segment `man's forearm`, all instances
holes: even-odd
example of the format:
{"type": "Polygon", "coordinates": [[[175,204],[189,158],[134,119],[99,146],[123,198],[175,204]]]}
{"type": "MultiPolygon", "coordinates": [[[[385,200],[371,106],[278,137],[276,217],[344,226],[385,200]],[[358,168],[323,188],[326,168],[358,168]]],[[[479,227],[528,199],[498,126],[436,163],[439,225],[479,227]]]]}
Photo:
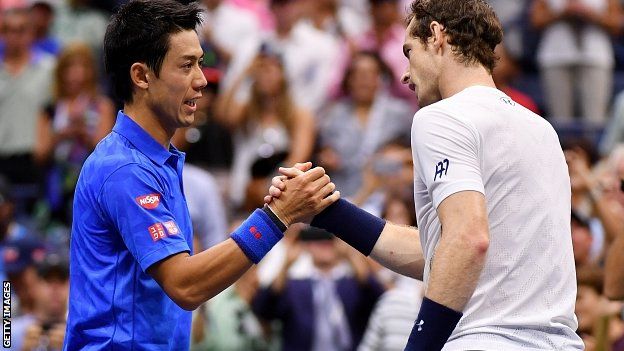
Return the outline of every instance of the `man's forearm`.
{"type": "Polygon", "coordinates": [[[173,260],[166,271],[158,269],[159,262],[148,269],[149,273],[159,282],[167,294],[181,307],[188,310],[192,310],[216,295],[235,282],[252,266],[252,262],[231,238],[221,243],[193,256],[186,254],[180,254],[170,257],[167,261],[173,260]]]}
{"type": "Polygon", "coordinates": [[[426,294],[428,298],[461,313],[472,296],[485,263],[486,254],[489,244],[486,235],[482,240],[477,236],[470,236],[458,233],[444,232],[440,243],[436,251],[432,264],[430,277],[426,294]]]}
{"type": "Polygon", "coordinates": [[[424,262],[423,252],[420,243],[419,233],[417,229],[413,227],[397,225],[389,222],[387,222],[381,234],[372,251],[370,256],[387,268],[388,268],[398,273],[413,278],[423,280],[424,262]]]}

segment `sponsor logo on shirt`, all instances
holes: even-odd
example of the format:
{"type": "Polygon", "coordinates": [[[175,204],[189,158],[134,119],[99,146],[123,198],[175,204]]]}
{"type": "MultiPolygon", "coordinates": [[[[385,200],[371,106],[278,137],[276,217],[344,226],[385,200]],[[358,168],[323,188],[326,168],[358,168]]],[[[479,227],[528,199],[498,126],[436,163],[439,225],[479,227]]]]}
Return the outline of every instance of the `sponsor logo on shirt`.
{"type": "Polygon", "coordinates": [[[504,103],[511,106],[515,106],[516,104],[512,99],[506,96],[505,97],[501,97],[500,100],[504,103]]]}
{"type": "Polygon", "coordinates": [[[178,235],[180,231],[175,221],[171,220],[172,221],[163,222],[163,224],[167,231],[169,235],[178,235]]]}
{"type": "Polygon", "coordinates": [[[415,325],[418,326],[418,330],[417,328],[418,331],[422,331],[423,328],[421,327],[423,326],[425,322],[424,320],[421,320],[415,325]]]}
{"type": "Polygon", "coordinates": [[[163,225],[160,223],[156,223],[148,227],[148,230],[153,241],[155,242],[166,237],[165,231],[163,225]]]}
{"type": "Polygon", "coordinates": [[[160,201],[160,195],[155,193],[154,194],[150,194],[141,196],[136,198],[137,203],[142,207],[146,209],[153,209],[157,207],[159,205],[160,201]]]}
{"type": "Polygon", "coordinates": [[[437,163],[436,167],[436,171],[434,177],[434,181],[439,177],[440,179],[447,174],[449,166],[449,161],[448,159],[444,159],[443,161],[437,163]]]}
{"type": "Polygon", "coordinates": [[[249,230],[253,236],[257,239],[261,239],[262,238],[262,234],[257,229],[255,226],[252,226],[249,230]]]}

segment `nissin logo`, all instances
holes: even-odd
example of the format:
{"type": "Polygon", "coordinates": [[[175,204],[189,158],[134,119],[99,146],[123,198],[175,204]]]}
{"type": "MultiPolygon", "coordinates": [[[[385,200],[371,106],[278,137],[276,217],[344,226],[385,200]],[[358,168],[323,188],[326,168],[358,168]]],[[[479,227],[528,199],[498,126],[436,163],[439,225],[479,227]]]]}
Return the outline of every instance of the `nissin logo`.
{"type": "Polygon", "coordinates": [[[160,195],[158,194],[150,194],[142,196],[136,198],[137,203],[142,207],[146,209],[153,209],[157,207],[159,205],[160,201],[160,195]]]}
{"type": "Polygon", "coordinates": [[[262,238],[262,234],[259,232],[255,226],[252,226],[249,230],[256,239],[260,239],[262,238]]]}

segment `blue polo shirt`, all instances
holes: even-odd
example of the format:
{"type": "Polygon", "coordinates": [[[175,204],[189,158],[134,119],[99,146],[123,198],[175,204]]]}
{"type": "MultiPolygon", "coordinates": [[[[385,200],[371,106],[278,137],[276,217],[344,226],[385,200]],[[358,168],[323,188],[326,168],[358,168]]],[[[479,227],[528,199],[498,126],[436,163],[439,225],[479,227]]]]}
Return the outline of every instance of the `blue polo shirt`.
{"type": "Polygon", "coordinates": [[[119,112],[113,131],[99,143],[82,168],[75,193],[70,251],[70,283],[69,312],[64,350],[188,350],[190,343],[191,313],[182,309],[171,300],[157,283],[146,271],[151,265],[171,255],[186,251],[192,253],[192,226],[183,191],[182,174],[185,154],[172,147],[168,151],[124,113],[119,112]]]}

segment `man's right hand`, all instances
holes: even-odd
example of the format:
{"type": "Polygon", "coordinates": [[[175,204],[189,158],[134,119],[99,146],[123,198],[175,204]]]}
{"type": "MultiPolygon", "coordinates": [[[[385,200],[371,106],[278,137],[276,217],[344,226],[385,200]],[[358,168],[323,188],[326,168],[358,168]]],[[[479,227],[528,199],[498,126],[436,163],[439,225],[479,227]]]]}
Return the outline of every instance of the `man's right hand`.
{"type": "Polygon", "coordinates": [[[276,215],[288,225],[299,222],[309,222],[313,216],[317,214],[340,198],[340,194],[338,191],[334,192],[335,186],[326,174],[324,169],[320,167],[310,169],[311,163],[298,164],[291,168],[280,168],[283,183],[277,196],[267,196],[265,199],[269,204],[276,215]]]}
{"type": "Polygon", "coordinates": [[[285,171],[289,174],[295,174],[291,178],[296,176],[302,174],[307,171],[311,168],[312,164],[310,161],[305,163],[296,163],[293,167],[289,168],[280,167],[279,170],[282,175],[277,176],[273,177],[271,182],[271,186],[269,190],[269,195],[264,197],[264,201],[266,204],[270,204],[274,198],[276,199],[280,197],[281,193],[285,188],[285,183],[289,178],[289,176],[283,175],[283,171],[285,171]]]}

